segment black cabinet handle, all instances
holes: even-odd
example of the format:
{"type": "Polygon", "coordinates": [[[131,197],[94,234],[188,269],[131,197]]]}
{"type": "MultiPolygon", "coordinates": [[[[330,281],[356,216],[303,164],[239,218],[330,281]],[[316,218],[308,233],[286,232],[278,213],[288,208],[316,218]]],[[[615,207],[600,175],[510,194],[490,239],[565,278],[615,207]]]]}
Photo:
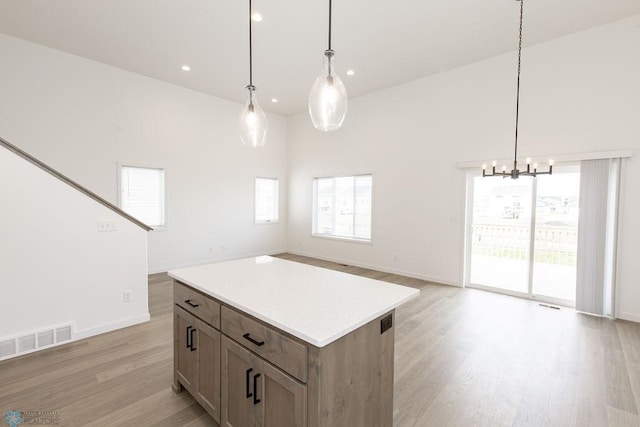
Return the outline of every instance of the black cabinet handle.
{"type": "Polygon", "coordinates": [[[256,397],[258,396],[257,389],[257,381],[260,376],[261,376],[258,372],[258,374],[254,375],[253,380],[253,404],[255,405],[261,402],[262,401],[256,397]]]}
{"type": "Polygon", "coordinates": [[[199,305],[200,304],[195,304],[191,302],[191,299],[186,300],[184,302],[190,306],[194,308],[198,307],[199,305]]]}
{"type": "Polygon", "coordinates": [[[195,351],[196,349],[195,345],[194,344],[194,340],[193,333],[197,332],[195,328],[192,328],[189,333],[190,334],[191,348],[190,346],[191,351],[195,351]]]}
{"type": "Polygon", "coordinates": [[[247,333],[243,335],[243,337],[254,344],[259,347],[265,344],[265,342],[263,341],[257,341],[251,337],[249,333],[247,333]]]}
{"type": "Polygon", "coordinates": [[[250,374],[253,370],[254,369],[250,368],[246,370],[246,398],[249,398],[253,396],[253,395],[250,390],[250,374]]]}
{"type": "Polygon", "coordinates": [[[191,329],[193,329],[192,326],[187,326],[186,329],[186,348],[188,348],[190,349],[192,345],[191,340],[192,340],[192,336],[190,333],[191,329]]]}

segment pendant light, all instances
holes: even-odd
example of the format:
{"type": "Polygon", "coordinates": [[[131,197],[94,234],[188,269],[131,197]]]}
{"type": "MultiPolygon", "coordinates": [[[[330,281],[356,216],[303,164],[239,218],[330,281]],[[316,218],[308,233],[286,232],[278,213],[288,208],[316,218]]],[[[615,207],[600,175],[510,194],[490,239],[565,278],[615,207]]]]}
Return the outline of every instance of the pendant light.
{"type": "Polygon", "coordinates": [[[332,131],[340,128],[346,115],[348,105],[348,101],[346,89],[340,77],[335,73],[334,62],[335,53],[331,47],[332,0],[329,0],[329,17],[328,48],[324,53],[324,66],[321,74],[315,81],[312,87],[309,97],[309,113],[312,121],[315,128],[322,131],[332,131]]]}
{"type": "Polygon", "coordinates": [[[486,163],[483,167],[483,177],[490,177],[497,176],[505,178],[509,177],[513,179],[517,179],[521,176],[531,176],[535,177],[538,175],[552,174],[553,166],[553,160],[549,160],[549,170],[541,172],[537,170],[538,166],[536,162],[531,167],[531,159],[527,158],[527,162],[526,170],[520,171],[517,164],[518,133],[519,113],[520,85],[521,58],[522,46],[523,21],[524,0],[516,0],[520,2],[520,17],[519,38],[518,55],[517,78],[516,114],[515,121],[515,147],[514,154],[513,169],[509,172],[504,164],[501,171],[496,173],[496,162],[493,161],[491,173],[486,173],[486,163]]]}
{"type": "Polygon", "coordinates": [[[258,104],[257,98],[255,93],[256,89],[253,84],[252,65],[252,0],[249,0],[249,84],[246,88],[249,92],[249,97],[241,113],[240,122],[240,134],[243,145],[251,147],[260,147],[265,145],[268,128],[268,124],[266,116],[264,112],[258,104]]]}

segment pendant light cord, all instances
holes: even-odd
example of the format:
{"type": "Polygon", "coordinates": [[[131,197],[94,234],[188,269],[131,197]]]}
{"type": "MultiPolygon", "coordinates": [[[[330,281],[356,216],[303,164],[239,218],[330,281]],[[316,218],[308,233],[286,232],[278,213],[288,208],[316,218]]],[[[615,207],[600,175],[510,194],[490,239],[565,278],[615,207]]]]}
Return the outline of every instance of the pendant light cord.
{"type": "Polygon", "coordinates": [[[249,48],[250,76],[250,86],[253,86],[252,73],[252,0],[249,0],[249,48]]]}
{"type": "Polygon", "coordinates": [[[517,167],[517,157],[518,135],[519,113],[520,86],[521,57],[522,47],[523,20],[523,10],[524,0],[519,0],[521,4],[520,9],[520,17],[519,38],[518,55],[517,78],[517,86],[516,109],[515,132],[515,140],[514,163],[514,169],[518,168],[517,167]]]}
{"type": "Polygon", "coordinates": [[[329,0],[329,23],[328,42],[328,50],[331,50],[331,42],[332,22],[332,0],[329,0]]]}

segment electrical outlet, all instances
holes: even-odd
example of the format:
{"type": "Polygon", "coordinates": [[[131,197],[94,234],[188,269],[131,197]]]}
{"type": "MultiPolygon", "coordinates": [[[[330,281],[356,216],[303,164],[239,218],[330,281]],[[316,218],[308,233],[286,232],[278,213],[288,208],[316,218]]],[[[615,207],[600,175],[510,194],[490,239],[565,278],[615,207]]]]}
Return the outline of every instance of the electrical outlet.
{"type": "Polygon", "coordinates": [[[111,221],[101,220],[99,221],[98,222],[98,232],[112,232],[117,230],[116,223],[116,221],[110,220],[111,221]]]}
{"type": "Polygon", "coordinates": [[[132,291],[130,290],[126,290],[128,291],[123,291],[123,302],[131,302],[132,300],[132,291]]]}
{"type": "Polygon", "coordinates": [[[380,325],[380,333],[382,334],[393,327],[393,314],[389,314],[389,315],[382,319],[381,318],[380,325]]]}

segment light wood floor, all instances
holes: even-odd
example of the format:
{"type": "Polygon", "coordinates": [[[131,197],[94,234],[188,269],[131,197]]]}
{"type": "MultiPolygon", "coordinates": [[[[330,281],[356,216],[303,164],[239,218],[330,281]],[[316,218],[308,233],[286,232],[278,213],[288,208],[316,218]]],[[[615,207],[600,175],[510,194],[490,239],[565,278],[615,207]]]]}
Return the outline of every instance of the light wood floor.
{"type": "MultiPolygon", "coordinates": [[[[541,307],[531,301],[474,290],[438,285],[414,279],[290,255],[282,254],[284,258],[419,288],[422,296],[397,310],[394,426],[640,426],[638,411],[640,407],[640,324],[595,318],[577,314],[571,309],[554,310],[541,307]]],[[[185,391],[177,396],[171,392],[172,370],[172,303],[171,281],[165,274],[149,277],[150,322],[0,363],[0,425],[7,410],[34,411],[57,411],[62,426],[207,426],[216,425],[185,391]]]]}

